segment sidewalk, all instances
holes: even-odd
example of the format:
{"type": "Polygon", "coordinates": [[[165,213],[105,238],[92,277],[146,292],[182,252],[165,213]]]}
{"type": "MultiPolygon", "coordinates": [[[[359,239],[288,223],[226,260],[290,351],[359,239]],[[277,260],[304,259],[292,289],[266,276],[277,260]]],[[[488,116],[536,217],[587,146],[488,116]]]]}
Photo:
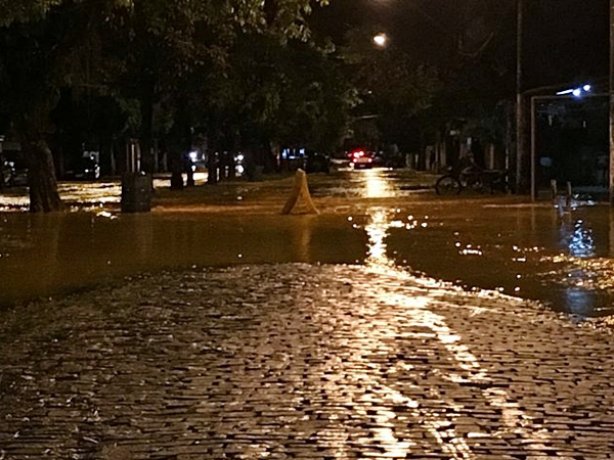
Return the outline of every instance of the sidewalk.
{"type": "Polygon", "coordinates": [[[441,459],[614,459],[614,342],[609,331],[575,324],[536,305],[528,307],[517,300],[491,294],[478,296],[381,266],[324,266],[288,264],[169,272],[154,276],[140,276],[56,301],[45,301],[0,315],[0,458],[20,460],[29,458],[120,459],[392,458],[441,459]]]}

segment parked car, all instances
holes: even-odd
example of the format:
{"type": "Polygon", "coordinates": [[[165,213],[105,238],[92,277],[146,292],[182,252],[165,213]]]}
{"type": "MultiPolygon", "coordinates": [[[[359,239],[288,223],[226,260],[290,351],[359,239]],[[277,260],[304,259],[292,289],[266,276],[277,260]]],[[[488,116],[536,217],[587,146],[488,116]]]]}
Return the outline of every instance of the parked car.
{"type": "Polygon", "coordinates": [[[350,151],[348,156],[352,165],[354,169],[371,169],[374,165],[374,153],[366,149],[360,148],[350,151]]]}
{"type": "Polygon", "coordinates": [[[330,157],[325,154],[313,151],[308,150],[306,155],[305,164],[305,169],[307,173],[321,172],[328,173],[330,172],[330,157]]]}

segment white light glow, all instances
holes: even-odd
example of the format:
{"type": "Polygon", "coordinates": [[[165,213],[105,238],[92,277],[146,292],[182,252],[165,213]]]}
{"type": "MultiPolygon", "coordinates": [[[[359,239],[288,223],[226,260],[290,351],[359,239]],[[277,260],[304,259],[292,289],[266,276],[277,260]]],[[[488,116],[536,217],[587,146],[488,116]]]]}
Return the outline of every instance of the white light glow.
{"type": "Polygon", "coordinates": [[[570,95],[570,94],[576,97],[580,97],[584,91],[585,92],[587,93],[592,90],[592,86],[590,84],[586,84],[580,87],[568,89],[561,91],[560,91],[555,94],[561,96],[566,95],[570,95]]]}
{"type": "Polygon", "coordinates": [[[386,34],[384,33],[379,33],[373,37],[373,41],[376,45],[380,47],[384,47],[387,43],[388,39],[386,34]]]}
{"type": "Polygon", "coordinates": [[[365,172],[365,189],[364,194],[366,198],[382,198],[391,197],[395,193],[388,180],[384,177],[380,171],[374,170],[369,170],[365,172]]]}

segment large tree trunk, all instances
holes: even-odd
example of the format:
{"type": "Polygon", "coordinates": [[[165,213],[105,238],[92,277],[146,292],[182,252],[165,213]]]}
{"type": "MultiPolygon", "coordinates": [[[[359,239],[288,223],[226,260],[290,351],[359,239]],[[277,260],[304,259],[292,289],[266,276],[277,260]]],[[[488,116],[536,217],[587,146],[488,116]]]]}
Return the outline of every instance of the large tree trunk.
{"type": "Polygon", "coordinates": [[[51,152],[47,144],[43,139],[36,142],[27,141],[22,143],[22,147],[28,166],[28,178],[30,202],[30,212],[47,212],[58,211],[62,209],[62,203],[57,188],[57,184],[53,159],[51,152]]]}

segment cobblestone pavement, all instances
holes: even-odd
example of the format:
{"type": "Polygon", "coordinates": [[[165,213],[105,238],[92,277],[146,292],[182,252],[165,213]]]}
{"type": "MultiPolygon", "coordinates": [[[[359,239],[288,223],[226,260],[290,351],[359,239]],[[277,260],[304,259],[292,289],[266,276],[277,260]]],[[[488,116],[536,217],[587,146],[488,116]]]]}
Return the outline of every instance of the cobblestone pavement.
{"type": "Polygon", "coordinates": [[[141,276],[56,300],[43,301],[0,314],[0,458],[135,459],[311,458],[530,459],[614,459],[614,343],[610,330],[577,323],[541,308],[490,293],[464,292],[381,265],[358,266],[286,264],[183,271],[141,276]]]}

